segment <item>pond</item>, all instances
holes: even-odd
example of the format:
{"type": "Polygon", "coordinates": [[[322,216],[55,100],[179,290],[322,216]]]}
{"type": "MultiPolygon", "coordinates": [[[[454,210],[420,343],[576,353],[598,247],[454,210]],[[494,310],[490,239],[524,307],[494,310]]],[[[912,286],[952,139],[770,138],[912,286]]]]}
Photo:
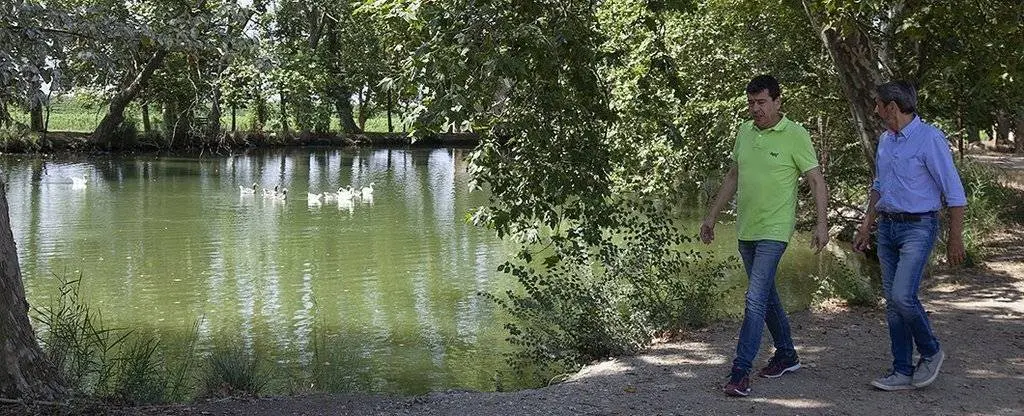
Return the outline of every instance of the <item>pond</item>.
{"type": "MultiPolygon", "coordinates": [[[[81,278],[81,297],[102,315],[105,326],[155,333],[165,345],[181,345],[192,337],[200,354],[227,347],[255,354],[287,377],[272,383],[275,391],[302,390],[291,382],[308,379],[310,367],[329,368],[325,390],[385,392],[414,394],[455,388],[481,390],[519,387],[514,380],[496,380],[504,365],[504,316],[477,293],[503,291],[515,283],[496,271],[508,250],[490,231],[466,223],[466,212],[487,202],[487,193],[470,190],[464,149],[365,149],[307,148],[270,150],[222,157],[103,156],[78,159],[7,155],[0,158],[8,187],[11,221],[29,302],[35,307],[47,306],[57,296],[62,279],[81,278]],[[313,203],[306,194],[373,185],[373,198],[313,203]],[[255,183],[261,188],[283,187],[289,191],[285,199],[240,191],[255,183]]],[[[809,277],[818,267],[803,235],[797,237],[783,261],[779,290],[790,307],[806,307],[817,284],[809,277]]],[[[721,225],[714,248],[724,254],[735,254],[735,235],[727,224],[721,225]]],[[[733,293],[722,309],[737,314],[742,311],[742,293],[733,293]]],[[[736,269],[735,283],[746,279],[736,269]]]]}

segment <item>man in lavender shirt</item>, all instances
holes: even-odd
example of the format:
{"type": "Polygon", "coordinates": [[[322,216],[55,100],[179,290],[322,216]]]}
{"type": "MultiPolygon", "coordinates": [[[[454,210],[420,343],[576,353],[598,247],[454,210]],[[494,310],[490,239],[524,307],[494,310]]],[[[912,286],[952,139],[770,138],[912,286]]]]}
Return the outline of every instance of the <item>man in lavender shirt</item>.
{"type": "Polygon", "coordinates": [[[876,87],[875,110],[888,129],[880,136],[876,157],[876,177],[871,188],[868,209],[854,241],[854,250],[861,251],[868,248],[871,226],[878,217],[877,250],[880,262],[893,361],[892,373],[871,382],[874,387],[885,391],[904,390],[927,386],[935,380],[946,355],[933,332],[926,313],[918,297],[919,285],[939,228],[937,213],[945,203],[949,213],[947,256],[950,265],[957,265],[964,260],[962,233],[966,197],[945,136],[939,129],[922,121],[916,113],[917,95],[915,88],[906,81],[894,81],[876,87]],[[912,360],[915,345],[920,357],[915,367],[912,360]]]}

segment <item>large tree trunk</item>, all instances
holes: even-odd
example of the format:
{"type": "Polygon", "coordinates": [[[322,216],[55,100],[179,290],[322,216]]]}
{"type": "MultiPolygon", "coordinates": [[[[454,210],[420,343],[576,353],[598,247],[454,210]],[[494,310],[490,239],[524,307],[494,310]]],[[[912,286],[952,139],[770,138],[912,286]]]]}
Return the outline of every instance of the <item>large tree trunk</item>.
{"type": "Polygon", "coordinates": [[[1009,115],[1006,111],[1002,110],[996,111],[995,120],[995,124],[993,129],[995,140],[995,144],[997,148],[1004,148],[1009,146],[1009,133],[1011,129],[1011,123],[1009,115]]]}
{"type": "Polygon", "coordinates": [[[1016,154],[1024,154],[1024,106],[1018,110],[1015,119],[1015,123],[1013,136],[1014,148],[1016,154]]]}
{"type": "Polygon", "coordinates": [[[64,397],[68,391],[58,371],[46,358],[37,342],[28,317],[29,306],[26,299],[10,222],[5,184],[0,181],[0,272],[0,344],[3,348],[2,355],[3,361],[0,365],[0,397],[14,399],[33,399],[50,401],[64,397]]]}
{"type": "Polygon", "coordinates": [[[92,141],[100,141],[110,139],[117,128],[124,120],[124,110],[128,105],[139,93],[157,68],[161,65],[164,58],[167,54],[166,50],[160,49],[149,59],[141,71],[130,82],[111,98],[111,100],[108,111],[92,134],[92,141]]]}
{"type": "Polygon", "coordinates": [[[30,110],[30,130],[34,132],[43,132],[45,129],[43,113],[43,107],[42,103],[34,99],[30,110]]]}
{"type": "Polygon", "coordinates": [[[150,118],[149,108],[149,104],[143,104],[141,108],[143,125],[143,132],[147,133],[151,132],[152,128],[150,118]]]}
{"type": "Polygon", "coordinates": [[[391,90],[388,90],[387,97],[386,111],[387,115],[387,124],[389,133],[393,133],[394,131],[392,119],[393,94],[391,90]]]}
{"type": "Polygon", "coordinates": [[[362,131],[355,122],[353,116],[353,109],[349,99],[350,95],[348,92],[341,92],[335,99],[335,103],[343,133],[352,134],[362,133],[362,131]]]}
{"type": "Polygon", "coordinates": [[[889,78],[889,74],[883,74],[879,68],[881,60],[868,35],[862,28],[855,28],[846,33],[840,33],[834,25],[823,26],[817,23],[822,19],[815,15],[805,0],[803,4],[810,23],[818,32],[836,67],[844,93],[847,97],[854,123],[864,156],[869,165],[873,177],[875,172],[875,157],[878,137],[884,128],[880,120],[873,116],[875,105],[873,96],[875,87],[889,78]]]}
{"type": "Polygon", "coordinates": [[[359,99],[358,120],[358,126],[361,131],[365,131],[365,125],[370,113],[371,99],[372,94],[368,91],[364,94],[361,90],[358,95],[359,99]]]}

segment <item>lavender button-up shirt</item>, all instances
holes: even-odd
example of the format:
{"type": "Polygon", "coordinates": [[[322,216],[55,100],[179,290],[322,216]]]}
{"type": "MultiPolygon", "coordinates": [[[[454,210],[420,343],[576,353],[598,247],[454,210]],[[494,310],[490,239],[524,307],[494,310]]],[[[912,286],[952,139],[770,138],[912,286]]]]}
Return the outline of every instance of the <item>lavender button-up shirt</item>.
{"type": "Polygon", "coordinates": [[[876,177],[871,188],[880,193],[880,198],[876,206],[877,211],[907,213],[920,213],[939,210],[942,206],[942,197],[944,197],[946,206],[966,206],[966,197],[958,172],[954,166],[951,151],[944,134],[934,126],[924,123],[916,114],[914,119],[899,132],[885,131],[880,137],[876,157],[876,177]]]}

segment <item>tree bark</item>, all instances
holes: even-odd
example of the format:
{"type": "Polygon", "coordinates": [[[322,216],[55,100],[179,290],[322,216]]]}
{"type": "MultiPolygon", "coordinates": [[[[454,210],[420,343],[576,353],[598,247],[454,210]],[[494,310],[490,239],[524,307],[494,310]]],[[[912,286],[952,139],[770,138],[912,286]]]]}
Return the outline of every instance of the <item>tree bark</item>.
{"type": "Polygon", "coordinates": [[[386,111],[387,117],[387,124],[389,133],[393,133],[394,129],[392,119],[392,106],[393,94],[391,90],[388,90],[387,97],[386,111]]]}
{"type": "Polygon", "coordinates": [[[289,131],[288,116],[286,108],[286,100],[284,92],[280,93],[279,107],[282,129],[282,131],[286,133],[289,131]]]}
{"type": "Polygon", "coordinates": [[[162,63],[163,59],[167,54],[166,50],[160,49],[148,60],[143,68],[130,82],[111,98],[108,111],[92,134],[91,139],[95,141],[109,140],[112,137],[114,132],[121,124],[124,120],[124,110],[139,93],[155,71],[162,63]]]}
{"type": "Polygon", "coordinates": [[[143,131],[147,133],[151,132],[152,128],[150,120],[149,105],[148,103],[142,105],[141,109],[142,113],[143,131]]]}
{"type": "Polygon", "coordinates": [[[361,90],[358,95],[359,104],[358,113],[358,126],[361,131],[365,131],[365,124],[368,118],[369,113],[368,108],[370,104],[371,98],[371,94],[368,92],[364,94],[361,90]]]}
{"type": "Polygon", "coordinates": [[[335,103],[339,118],[339,119],[343,132],[349,134],[355,134],[362,133],[362,131],[355,122],[353,116],[353,109],[349,99],[350,93],[342,91],[335,99],[335,103]]]}
{"type": "Polygon", "coordinates": [[[1024,107],[1018,109],[1015,119],[1015,123],[1013,136],[1014,148],[1016,154],[1024,154],[1024,107]]]}
{"type": "Polygon", "coordinates": [[[33,103],[30,112],[30,130],[34,132],[42,132],[45,130],[44,125],[43,108],[42,103],[37,101],[38,100],[32,99],[33,103]]]}
{"type": "Polygon", "coordinates": [[[220,122],[221,114],[221,108],[220,104],[221,98],[221,91],[220,87],[214,87],[212,94],[212,106],[207,118],[207,130],[206,132],[209,137],[215,137],[220,134],[221,126],[220,122]]]}
{"type": "Polygon", "coordinates": [[[995,142],[997,148],[1009,147],[1009,133],[1011,129],[1010,122],[1010,118],[1006,111],[1000,110],[996,112],[994,129],[993,130],[995,142]]]}
{"type": "Polygon", "coordinates": [[[818,24],[818,19],[805,0],[803,4],[810,23],[818,32],[836,67],[843,90],[846,95],[863,153],[873,177],[875,173],[875,157],[878,137],[885,128],[874,115],[875,106],[873,92],[876,86],[884,82],[891,74],[885,74],[879,69],[881,61],[877,51],[872,44],[869,36],[862,28],[858,27],[845,33],[840,33],[834,25],[824,26],[818,24]]]}
{"type": "Polygon", "coordinates": [[[6,193],[6,184],[0,181],[0,272],[0,330],[0,345],[3,349],[2,355],[3,361],[0,365],[0,397],[11,399],[58,400],[68,395],[68,390],[60,374],[51,362],[47,360],[37,342],[28,317],[29,306],[26,299],[17,256],[16,247],[11,228],[6,193]]]}

